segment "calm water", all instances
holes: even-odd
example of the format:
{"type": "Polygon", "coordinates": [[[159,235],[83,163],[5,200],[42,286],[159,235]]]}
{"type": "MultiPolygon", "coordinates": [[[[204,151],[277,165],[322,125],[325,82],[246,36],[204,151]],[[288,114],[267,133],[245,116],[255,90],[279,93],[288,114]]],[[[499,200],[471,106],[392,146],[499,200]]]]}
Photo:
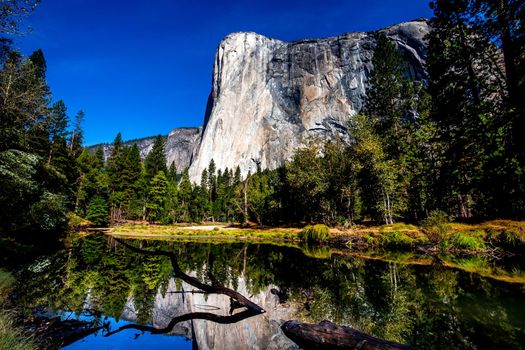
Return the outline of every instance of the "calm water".
{"type": "Polygon", "coordinates": [[[70,345],[67,349],[183,349],[187,348],[242,349],[284,349],[297,347],[279,329],[284,321],[293,319],[315,323],[327,319],[340,324],[349,325],[378,337],[430,349],[492,348],[497,349],[523,348],[525,344],[525,288],[523,283],[508,283],[523,280],[522,268],[516,265],[505,268],[490,265],[487,261],[472,259],[455,263],[463,269],[447,267],[448,263],[418,260],[416,265],[411,257],[401,256],[388,261],[352,256],[348,252],[330,253],[326,250],[251,244],[183,243],[178,242],[127,240],[132,249],[102,234],[73,240],[71,249],[49,257],[41,258],[21,273],[18,301],[29,308],[39,306],[68,318],[81,318],[108,325],[108,330],[102,330],[70,345]],[[242,309],[230,310],[230,298],[220,294],[206,294],[180,278],[177,269],[209,285],[228,287],[240,293],[265,310],[264,314],[250,315],[232,321],[242,309]],[[226,324],[200,319],[190,319],[177,323],[162,334],[155,334],[140,328],[144,325],[158,329],[166,327],[174,317],[196,314],[219,314],[226,324]],[[177,264],[176,270],[168,256],[155,254],[158,250],[172,252],[177,264]],[[481,275],[497,274],[499,280],[481,275]],[[129,329],[118,330],[127,324],[129,329]]]}

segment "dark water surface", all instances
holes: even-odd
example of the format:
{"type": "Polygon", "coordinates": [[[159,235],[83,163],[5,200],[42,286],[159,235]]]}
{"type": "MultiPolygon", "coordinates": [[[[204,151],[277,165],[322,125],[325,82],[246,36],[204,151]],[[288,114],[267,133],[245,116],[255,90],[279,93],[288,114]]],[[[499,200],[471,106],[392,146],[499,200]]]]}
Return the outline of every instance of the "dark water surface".
{"type": "Polygon", "coordinates": [[[354,256],[345,252],[331,253],[325,250],[257,244],[186,243],[163,241],[125,240],[135,250],[107,236],[97,234],[73,240],[69,250],[39,260],[20,273],[18,303],[29,308],[40,307],[68,318],[88,319],[100,324],[109,323],[109,330],[102,330],[70,345],[68,349],[234,349],[284,349],[297,347],[279,329],[284,321],[293,319],[315,323],[327,319],[339,324],[349,325],[378,337],[417,346],[424,349],[517,349],[525,347],[525,287],[523,270],[520,266],[494,267],[481,258],[457,262],[458,269],[439,261],[415,260],[402,255],[388,261],[354,256]],[[211,286],[224,286],[236,291],[264,309],[265,313],[235,318],[244,308],[231,310],[231,299],[225,295],[205,293],[181,279],[168,256],[142,253],[138,249],[148,252],[165,251],[173,253],[180,271],[211,286]],[[220,321],[189,319],[169,327],[169,333],[155,334],[141,328],[144,324],[159,329],[167,326],[174,317],[203,313],[221,315],[220,321]],[[131,328],[110,334],[126,324],[131,328]],[[483,276],[494,275],[496,270],[498,279],[483,276]]]}

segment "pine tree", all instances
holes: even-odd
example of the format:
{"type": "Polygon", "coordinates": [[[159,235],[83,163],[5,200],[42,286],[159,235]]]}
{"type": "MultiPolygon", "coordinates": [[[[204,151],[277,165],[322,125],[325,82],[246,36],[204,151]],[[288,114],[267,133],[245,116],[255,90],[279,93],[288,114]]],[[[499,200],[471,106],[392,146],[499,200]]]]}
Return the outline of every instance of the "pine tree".
{"type": "Polygon", "coordinates": [[[148,219],[152,221],[161,221],[166,219],[166,201],[168,193],[168,181],[166,177],[164,172],[161,170],[153,177],[150,183],[149,190],[149,197],[147,205],[148,211],[148,219]]]}
{"type": "Polygon", "coordinates": [[[452,2],[440,0],[431,2],[434,14],[432,21],[433,29],[430,34],[428,68],[433,105],[431,117],[435,122],[441,143],[444,147],[442,158],[444,161],[439,170],[436,197],[441,200],[440,208],[452,209],[453,214],[463,218],[475,216],[474,210],[483,211],[482,207],[488,204],[481,190],[486,166],[491,153],[491,143],[498,144],[492,141],[499,138],[500,130],[495,123],[498,118],[496,111],[501,110],[501,96],[498,92],[493,81],[497,76],[492,73],[497,64],[494,60],[494,46],[470,25],[469,0],[452,2]]]}
{"type": "Polygon", "coordinates": [[[189,171],[187,167],[183,172],[181,180],[179,184],[178,193],[180,204],[181,212],[181,216],[183,221],[188,221],[190,217],[189,216],[190,203],[192,198],[192,185],[189,176],[189,171]]]}
{"type": "Polygon", "coordinates": [[[89,204],[87,211],[86,218],[92,222],[96,226],[103,226],[107,225],[108,221],[108,209],[106,200],[102,197],[97,195],[92,198],[89,204]]]}
{"type": "Polygon", "coordinates": [[[168,174],[167,177],[170,182],[174,183],[177,181],[177,177],[178,173],[177,174],[177,169],[175,161],[172,161],[168,170],[168,174]]]}
{"type": "Polygon", "coordinates": [[[46,62],[43,51],[40,49],[38,49],[29,56],[29,61],[34,65],[35,69],[35,73],[38,78],[41,79],[45,80],[46,76],[47,65],[46,62]]]}
{"type": "Polygon", "coordinates": [[[145,166],[148,177],[153,178],[157,173],[161,171],[165,174],[168,173],[166,156],[165,153],[165,142],[164,138],[159,134],[155,139],[153,146],[151,150],[148,154],[145,159],[145,166]]]}

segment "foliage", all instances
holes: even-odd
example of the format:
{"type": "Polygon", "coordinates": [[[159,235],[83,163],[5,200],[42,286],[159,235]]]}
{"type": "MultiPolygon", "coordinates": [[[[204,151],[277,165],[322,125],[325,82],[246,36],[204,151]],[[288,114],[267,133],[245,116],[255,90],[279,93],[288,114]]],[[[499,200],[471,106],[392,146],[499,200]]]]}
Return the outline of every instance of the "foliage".
{"type": "Polygon", "coordinates": [[[472,251],[484,251],[486,247],[482,235],[477,232],[460,232],[451,236],[447,241],[447,246],[453,249],[472,251]]]}
{"type": "Polygon", "coordinates": [[[103,227],[107,225],[108,221],[108,208],[106,200],[102,196],[96,195],[91,199],[87,211],[86,218],[92,222],[96,226],[103,227]]]}
{"type": "Polygon", "coordinates": [[[299,235],[300,239],[306,242],[321,242],[330,238],[331,236],[329,228],[323,224],[317,224],[315,225],[308,225],[303,228],[299,235]]]}
{"type": "Polygon", "coordinates": [[[428,216],[423,221],[422,219],[421,225],[425,230],[432,241],[440,243],[444,237],[449,233],[451,229],[450,222],[450,216],[446,213],[439,210],[435,210],[430,212],[428,216]]]}
{"type": "Polygon", "coordinates": [[[14,315],[10,310],[4,309],[8,295],[15,282],[14,277],[7,271],[0,269],[0,303],[2,307],[0,310],[0,349],[23,350],[28,350],[37,349],[37,345],[29,336],[25,334],[21,327],[16,324],[14,315]]]}
{"type": "Polygon", "coordinates": [[[384,246],[391,248],[408,248],[413,246],[415,242],[413,238],[404,233],[400,231],[385,231],[381,237],[381,241],[384,246]]]}

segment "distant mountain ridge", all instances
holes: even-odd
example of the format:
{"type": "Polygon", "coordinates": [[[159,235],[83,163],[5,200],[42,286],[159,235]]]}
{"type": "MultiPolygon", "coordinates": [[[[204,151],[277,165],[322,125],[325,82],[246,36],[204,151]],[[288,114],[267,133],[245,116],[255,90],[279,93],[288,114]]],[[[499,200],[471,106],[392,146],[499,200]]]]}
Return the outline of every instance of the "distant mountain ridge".
{"type": "MultiPolygon", "coordinates": [[[[199,140],[202,129],[202,127],[180,127],[170,131],[168,135],[163,135],[166,143],[166,156],[168,165],[174,161],[180,174],[185,168],[190,166],[193,152],[199,140]]],[[[152,148],[156,136],[152,136],[125,141],[123,145],[130,146],[136,144],[138,147],[142,158],[145,158],[152,148]]],[[[95,152],[100,145],[103,149],[105,160],[110,156],[113,147],[111,143],[103,143],[101,144],[96,144],[88,147],[88,151],[95,152]]]]}

